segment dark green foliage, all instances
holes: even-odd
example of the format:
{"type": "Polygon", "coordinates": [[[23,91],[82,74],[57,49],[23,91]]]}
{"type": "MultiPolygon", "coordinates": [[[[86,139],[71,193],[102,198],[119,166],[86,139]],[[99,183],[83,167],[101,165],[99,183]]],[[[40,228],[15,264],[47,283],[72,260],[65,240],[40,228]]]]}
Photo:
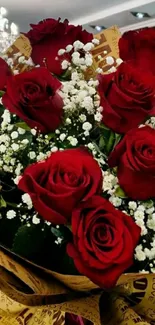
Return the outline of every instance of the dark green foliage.
{"type": "Polygon", "coordinates": [[[26,258],[31,259],[37,259],[39,254],[41,253],[43,248],[46,235],[47,234],[43,231],[41,229],[40,225],[31,225],[31,227],[26,226],[28,225],[22,225],[18,230],[15,236],[12,248],[14,252],[26,258]]]}
{"type": "Polygon", "coordinates": [[[13,243],[14,237],[18,229],[21,225],[20,219],[18,218],[10,219],[12,220],[5,218],[7,217],[2,217],[4,218],[0,219],[0,243],[1,243],[5,246],[9,248],[11,248],[13,243]]]}

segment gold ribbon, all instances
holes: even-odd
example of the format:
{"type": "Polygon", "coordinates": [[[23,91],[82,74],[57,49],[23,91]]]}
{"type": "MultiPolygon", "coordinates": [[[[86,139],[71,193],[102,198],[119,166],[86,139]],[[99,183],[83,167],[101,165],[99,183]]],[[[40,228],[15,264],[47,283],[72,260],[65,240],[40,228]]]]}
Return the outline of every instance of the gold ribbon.
{"type": "Polygon", "coordinates": [[[0,324],[5,325],[46,325],[51,324],[60,325],[64,325],[65,317],[65,313],[69,313],[81,316],[85,319],[90,321],[96,325],[123,325],[132,325],[136,324],[141,325],[155,324],[155,274],[126,274],[121,276],[116,286],[112,292],[101,292],[95,293],[98,288],[87,278],[83,276],[72,276],[60,274],[41,268],[30,262],[25,260],[1,246],[0,255],[0,324]],[[42,276],[38,275],[38,271],[41,271],[42,276]],[[80,289],[83,292],[79,293],[80,289]]]}
{"type": "MultiPolygon", "coordinates": [[[[105,74],[112,67],[107,63],[106,59],[108,56],[112,57],[114,62],[113,66],[118,66],[116,61],[119,57],[119,51],[118,44],[121,34],[117,26],[113,26],[109,28],[96,35],[95,34],[95,38],[99,40],[99,45],[95,46],[92,52],[93,58],[93,62],[92,66],[88,68],[85,75],[86,79],[95,78],[97,74],[96,71],[97,68],[101,68],[105,74]]],[[[5,54],[13,60],[13,70],[17,70],[21,72],[32,69],[33,68],[25,64],[19,63],[18,58],[19,60],[19,55],[24,56],[27,61],[31,57],[32,49],[29,40],[21,33],[16,40],[7,50],[5,54]]]]}

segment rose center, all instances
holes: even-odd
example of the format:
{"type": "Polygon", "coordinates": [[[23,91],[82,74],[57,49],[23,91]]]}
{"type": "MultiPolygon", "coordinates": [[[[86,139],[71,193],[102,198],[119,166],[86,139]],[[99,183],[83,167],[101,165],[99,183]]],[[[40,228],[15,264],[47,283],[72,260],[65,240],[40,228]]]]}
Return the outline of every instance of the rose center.
{"type": "Polygon", "coordinates": [[[75,187],[79,185],[80,182],[76,174],[72,172],[69,172],[65,173],[61,173],[61,176],[65,184],[69,185],[70,187],[70,185],[75,187]]]}
{"type": "Polygon", "coordinates": [[[155,156],[155,152],[154,148],[149,147],[146,145],[145,144],[142,148],[142,152],[145,157],[153,158],[151,157],[155,156]]]}
{"type": "Polygon", "coordinates": [[[54,93],[53,89],[49,86],[47,86],[46,89],[46,91],[49,97],[53,96],[54,94],[54,93]]]}
{"type": "Polygon", "coordinates": [[[109,236],[109,234],[108,236],[109,231],[108,227],[105,225],[101,227],[98,227],[96,228],[94,233],[94,237],[97,243],[98,241],[99,245],[101,243],[103,243],[107,241],[109,236]]]}
{"type": "Polygon", "coordinates": [[[30,103],[28,102],[31,101],[37,97],[37,94],[41,93],[40,92],[40,88],[37,84],[29,83],[30,84],[26,84],[24,90],[24,96],[23,96],[26,103],[30,103]]]}

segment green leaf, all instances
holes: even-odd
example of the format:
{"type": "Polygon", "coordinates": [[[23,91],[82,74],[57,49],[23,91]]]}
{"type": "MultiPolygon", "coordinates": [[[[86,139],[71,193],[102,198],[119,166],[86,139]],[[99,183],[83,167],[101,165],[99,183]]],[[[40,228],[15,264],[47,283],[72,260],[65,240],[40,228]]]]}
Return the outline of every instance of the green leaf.
{"type": "Polygon", "coordinates": [[[49,133],[48,136],[49,141],[50,140],[55,137],[55,133],[49,133]]]}
{"type": "Polygon", "coordinates": [[[51,231],[54,236],[56,237],[60,237],[61,239],[62,235],[59,229],[54,227],[51,227],[51,231]]]}
{"type": "Polygon", "coordinates": [[[2,106],[4,105],[0,105],[0,118],[4,112],[5,108],[2,106]]]}
{"type": "Polygon", "coordinates": [[[1,97],[6,93],[4,91],[0,90],[0,97],[1,97]]]}
{"type": "Polygon", "coordinates": [[[0,208],[5,208],[7,205],[5,201],[1,195],[0,196],[0,208]]]}
{"type": "Polygon", "coordinates": [[[14,252],[27,258],[33,258],[33,256],[38,255],[42,249],[44,243],[45,237],[45,232],[43,231],[42,230],[40,225],[32,225],[29,227],[26,225],[22,225],[18,230],[15,236],[12,248],[14,252]]]}
{"type": "Polygon", "coordinates": [[[13,208],[17,208],[18,204],[11,202],[6,201],[6,205],[13,208]]]}
{"type": "Polygon", "coordinates": [[[115,141],[114,146],[116,146],[120,141],[122,137],[123,136],[119,134],[115,134],[115,141]]]}
{"type": "Polygon", "coordinates": [[[115,195],[120,198],[127,198],[126,194],[125,193],[122,189],[121,187],[117,187],[116,192],[115,190],[115,195]]]}
{"type": "Polygon", "coordinates": [[[30,131],[32,129],[24,122],[19,122],[14,125],[18,128],[21,128],[27,131],[30,131]]]}
{"type": "Polygon", "coordinates": [[[100,137],[99,144],[100,151],[101,150],[103,150],[105,146],[105,141],[103,135],[100,137]]]}
{"type": "Polygon", "coordinates": [[[57,238],[59,237],[63,239],[63,243],[65,241],[68,241],[72,239],[72,233],[70,229],[68,229],[70,228],[63,225],[60,225],[59,228],[51,227],[51,231],[53,235],[57,238]]]}
{"type": "Polygon", "coordinates": [[[109,137],[109,138],[106,144],[106,149],[108,155],[113,149],[115,141],[115,133],[112,131],[111,130],[109,137]]]}
{"type": "Polygon", "coordinates": [[[11,248],[13,243],[14,237],[17,232],[19,227],[21,226],[21,222],[19,217],[18,214],[15,218],[11,219],[7,219],[7,218],[3,216],[1,220],[0,218],[0,242],[4,245],[10,248],[11,248]]]}
{"type": "Polygon", "coordinates": [[[61,271],[63,274],[74,275],[79,275],[79,273],[75,266],[73,259],[69,256],[68,256],[66,252],[65,252],[62,258],[61,265],[61,271]]]}
{"type": "Polygon", "coordinates": [[[117,136],[113,131],[104,125],[102,124],[100,127],[100,134],[99,147],[102,152],[103,148],[106,154],[106,155],[110,155],[108,154],[113,150],[115,143],[117,140],[116,138],[117,136]]]}
{"type": "Polygon", "coordinates": [[[101,124],[100,123],[99,128],[102,129],[110,131],[110,129],[103,124],[101,124]]]}
{"type": "Polygon", "coordinates": [[[153,200],[152,201],[151,199],[146,201],[142,204],[148,209],[152,208],[154,204],[153,200]]]}

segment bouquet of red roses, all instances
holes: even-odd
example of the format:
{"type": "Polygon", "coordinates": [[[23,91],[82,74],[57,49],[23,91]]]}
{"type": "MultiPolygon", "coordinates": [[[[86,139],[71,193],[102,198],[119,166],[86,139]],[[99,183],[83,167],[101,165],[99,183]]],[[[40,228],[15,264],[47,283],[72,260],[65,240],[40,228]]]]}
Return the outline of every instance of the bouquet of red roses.
{"type": "MultiPolygon", "coordinates": [[[[67,274],[67,286],[73,289],[69,279],[84,279],[89,281],[89,289],[113,289],[121,276],[125,273],[135,273],[142,277],[142,273],[155,273],[155,182],[155,117],[155,78],[148,66],[135,64],[134,58],[118,59],[115,65],[112,57],[107,56],[106,60],[111,67],[106,75],[101,68],[96,69],[96,79],[86,78],[87,69],[93,65],[93,52],[99,41],[80,27],[71,26],[67,21],[48,19],[36,25],[31,25],[31,29],[25,36],[29,39],[32,49],[31,58],[27,59],[18,52],[12,60],[5,55],[0,61],[1,115],[0,142],[0,243],[12,252],[51,272],[64,283],[67,274]],[[24,73],[13,69],[14,58],[22,65],[26,65],[28,69],[24,73]]],[[[79,284],[78,291],[84,290],[79,284]]],[[[131,324],[115,321],[119,324],[131,324]]],[[[98,61],[103,60],[99,54],[98,61]]],[[[120,48],[124,39],[120,40],[120,48]]],[[[142,316],[146,316],[146,312],[142,312],[142,316]]]]}

